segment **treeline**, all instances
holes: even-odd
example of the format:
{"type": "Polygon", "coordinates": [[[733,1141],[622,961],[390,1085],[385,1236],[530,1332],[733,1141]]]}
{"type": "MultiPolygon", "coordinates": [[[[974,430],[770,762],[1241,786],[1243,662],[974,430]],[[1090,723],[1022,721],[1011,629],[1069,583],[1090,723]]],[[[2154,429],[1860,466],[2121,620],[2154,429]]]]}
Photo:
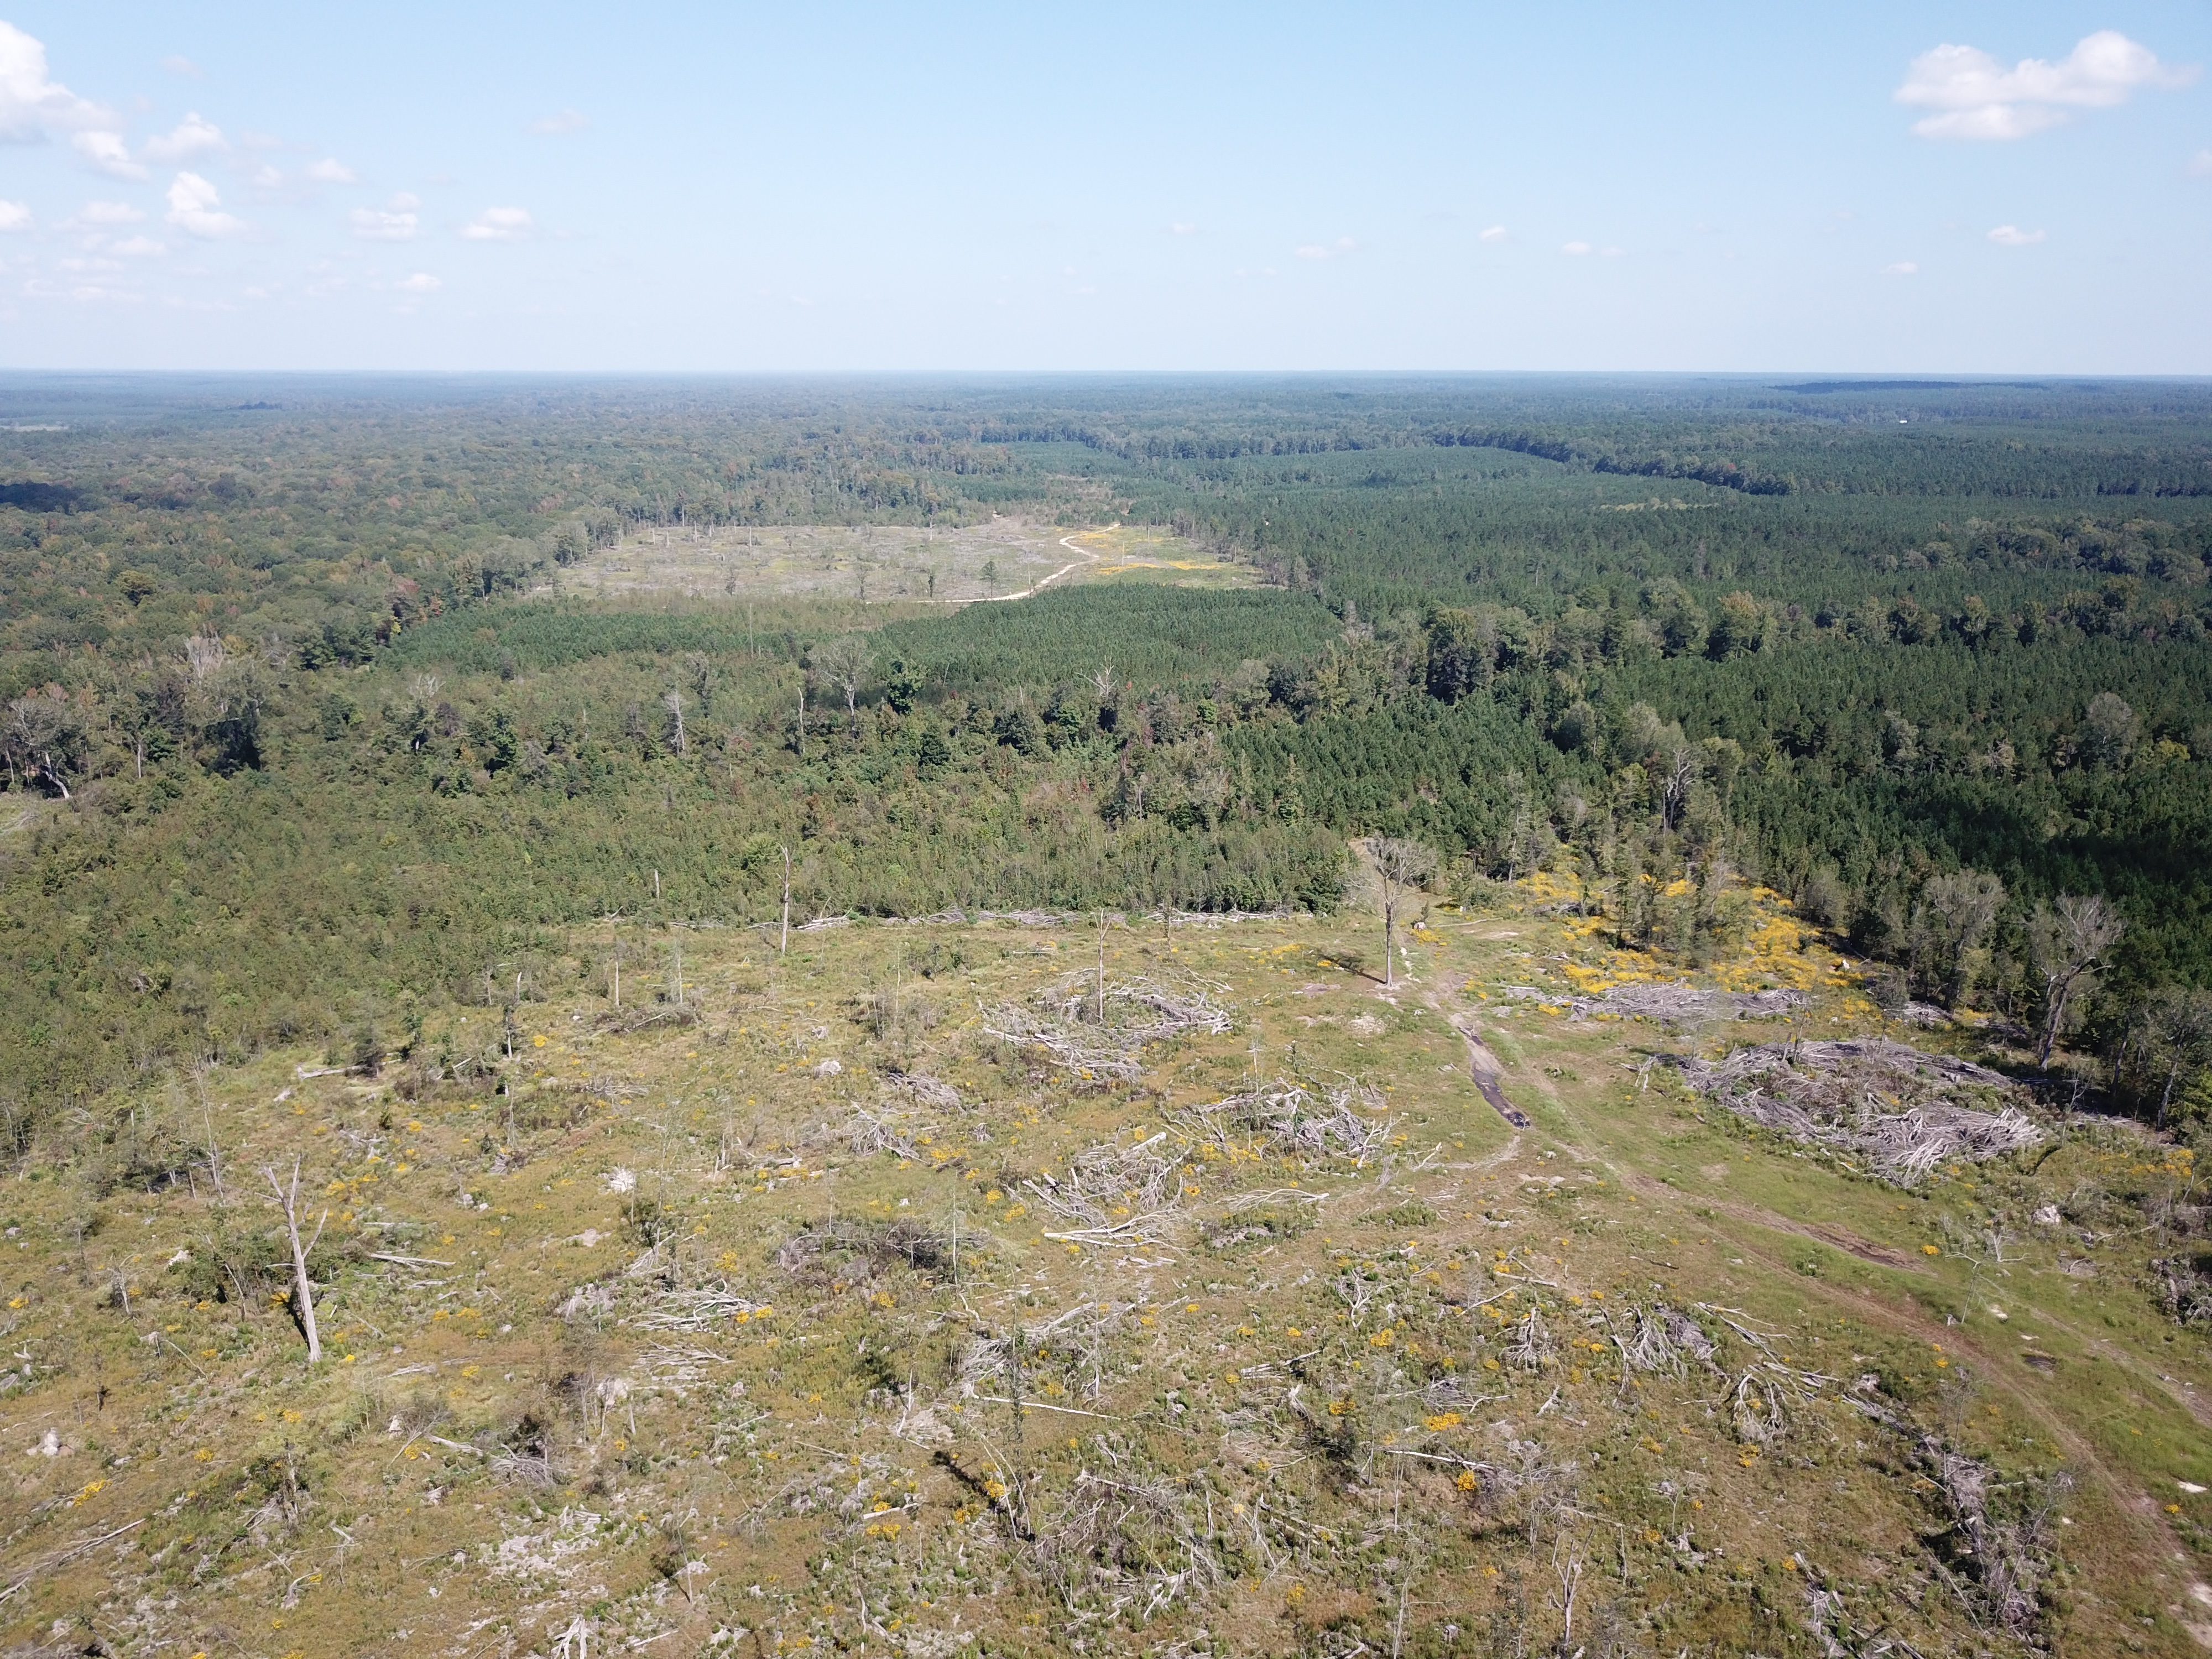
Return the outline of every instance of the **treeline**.
{"type": "MultiPolygon", "coordinates": [[[[721,617],[607,616],[513,605],[408,634],[367,667],[305,666],[297,653],[231,658],[204,639],[185,661],[20,699],[8,737],[11,788],[53,800],[8,865],[0,932],[17,993],[0,1012],[0,1088],[19,1115],[112,1086],[176,1056],[404,1025],[423,998],[479,996],[488,967],[501,986],[556,972],[558,929],[611,914],[720,926],[775,915],[787,846],[801,913],[925,915],[947,908],[1325,908],[1338,899],[1346,860],[1341,837],[1245,787],[1223,740],[1233,719],[1194,674],[1170,684],[1006,686],[970,697],[846,634],[735,629],[721,617]],[[1139,801],[1114,796],[1123,756],[1136,756],[1139,801]]],[[[1060,643],[1029,643],[1031,658],[1192,664],[1192,595],[1104,588],[1054,603],[1060,643]]],[[[1299,635],[1319,605],[1260,594],[1299,635]]]]}
{"type": "Polygon", "coordinates": [[[1387,830],[1437,846],[1469,882],[1550,867],[1578,876],[1625,940],[1697,958],[1729,944],[1738,875],[1776,883],[1869,955],[1899,963],[1917,994],[1970,994],[1925,943],[1928,896],[1968,875],[2002,885],[1972,988],[2024,1013],[2035,1000],[2022,931],[2060,894],[2106,895],[2132,922],[2109,980],[2112,1007],[2160,985],[2212,980],[2212,927],[2197,854],[2212,836],[2212,647],[2090,637],[2022,647],[1832,638],[1789,648],[1753,601],[1700,639],[1671,592],[1542,623],[1510,607],[1430,607],[1364,622],[1290,594],[1243,594],[1192,635],[1219,596],[1105,587],[865,635],[741,629],[723,614],[610,615],[538,605],[501,607],[409,632],[365,670],[228,653],[207,640],[173,672],[16,700],[6,735],[12,787],[71,799],[12,882],[8,941],[31,992],[10,1012],[20,1089],[58,1062],[90,1087],[137,1055],[272,1041],[348,1019],[400,1018],[408,994],[466,995],[495,961],[550,972],[551,931],[597,915],[647,912],[658,872],[665,916],[731,924],[772,914],[787,845],[808,911],[920,915],[946,908],[1325,908],[1340,890],[1346,835],[1387,830]]]}

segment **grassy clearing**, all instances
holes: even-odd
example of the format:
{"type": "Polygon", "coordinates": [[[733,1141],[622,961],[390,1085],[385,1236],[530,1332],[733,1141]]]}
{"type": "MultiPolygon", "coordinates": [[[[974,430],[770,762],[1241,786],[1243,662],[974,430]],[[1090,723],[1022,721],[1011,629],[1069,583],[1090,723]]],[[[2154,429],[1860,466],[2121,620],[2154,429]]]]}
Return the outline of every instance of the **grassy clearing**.
{"type": "Polygon", "coordinates": [[[1058,586],[1091,582],[1164,582],[1184,586],[1247,587],[1257,585],[1257,574],[1249,564],[1223,560],[1157,526],[1117,525],[1071,533],[1068,526],[994,517],[980,523],[944,528],[824,525],[643,527],[561,569],[546,590],[623,599],[674,597],[750,600],[801,598],[875,604],[956,604],[1024,594],[1042,582],[1058,586]]]}
{"type": "MultiPolygon", "coordinates": [[[[441,1010],[373,1076],[341,1054],[289,1054],[150,1089],[131,1111],[33,1150],[5,1190],[3,1427],[9,1640],[217,1654],[600,1650],[884,1653],[1816,1652],[1904,1640],[1921,1652],[2185,1651],[2212,1469],[2197,1403],[2212,1384],[2200,1337],[2164,1320],[2142,1281],[2195,1178],[2186,1154],[2131,1130],[2075,1121],[2017,1158],[1946,1168],[1909,1192],[1856,1177],[1692,1096],[1650,1055],[1884,1029],[1843,961],[1768,896],[1701,987],[1803,989],[1811,1003],[1781,1019],[1577,1019],[1572,999],[1661,967],[1632,959],[1528,886],[1426,916],[1394,996],[1358,967],[1380,944],[1370,921],[821,927],[779,957],[763,932],[693,931],[635,949],[613,1004],[614,926],[576,931],[547,1001],[441,1010]],[[314,1266],[326,1360],[307,1370],[262,1173],[299,1157],[330,1216],[314,1266]],[[1455,1015],[1472,1023],[1532,1127],[1516,1132],[1475,1092],[1455,1015]],[[994,1038],[1013,1009],[1065,1036],[1060,1048],[994,1038]],[[1198,1006],[1230,1018],[1140,1042],[1198,1006]],[[1096,1055],[1134,1055],[1134,1080],[1114,1083],[1096,1055]]],[[[1890,1030],[1920,1045],[1984,1054],[1979,1034],[1890,1030]]]]}
{"type": "Polygon", "coordinates": [[[1247,588],[1260,585],[1260,574],[1251,563],[1208,553],[1182,537],[1154,525],[1115,526],[1085,532],[1074,538],[1075,545],[1097,555],[1100,562],[1071,575],[1085,582],[1164,582],[1180,586],[1209,588],[1247,588]]]}

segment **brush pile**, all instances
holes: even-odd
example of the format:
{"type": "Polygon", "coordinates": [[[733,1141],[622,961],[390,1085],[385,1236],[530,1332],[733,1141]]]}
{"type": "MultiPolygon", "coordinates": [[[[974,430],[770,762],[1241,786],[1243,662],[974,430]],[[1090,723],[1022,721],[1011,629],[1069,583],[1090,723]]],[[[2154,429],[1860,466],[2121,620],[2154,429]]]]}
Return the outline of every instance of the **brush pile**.
{"type": "Polygon", "coordinates": [[[1661,1303],[1648,1310],[1632,1307],[1626,1316],[1626,1332],[1611,1329],[1607,1332],[1620,1352],[1626,1371],[1681,1375],[1688,1359],[1705,1366],[1712,1365],[1717,1350],[1714,1341],[1693,1319],[1661,1303]]]}
{"type": "Polygon", "coordinates": [[[1227,1582],[1234,1574],[1220,1555],[1221,1529],[1202,1493],[1187,1477],[1153,1468],[1139,1447],[1109,1434],[1094,1438],[1086,1462],[1095,1455],[1104,1467],[1082,1468],[1060,1506],[1036,1530],[1030,1553],[1036,1566],[1068,1603],[1108,1619],[1127,1615],[1140,1625],[1173,1604],[1227,1582]]]}
{"type": "Polygon", "coordinates": [[[916,1139],[929,1135],[935,1125],[921,1121],[920,1114],[890,1109],[875,1111],[856,1105],[850,1121],[837,1133],[855,1154],[865,1157],[888,1152],[902,1159],[917,1160],[923,1157],[916,1139]]]}
{"type": "Polygon", "coordinates": [[[1164,1149],[1165,1131],[1127,1148],[1105,1143],[1087,1148],[1071,1160],[1065,1176],[1045,1176],[1024,1183],[1042,1206],[1073,1226],[1044,1235],[1054,1240],[1095,1246],[1145,1247],[1164,1243],[1175,1225],[1182,1193],[1181,1160],[1164,1149]]]}
{"type": "Polygon", "coordinates": [[[1783,988],[1741,993],[1698,988],[1684,982],[1665,983],[1630,982],[1615,985],[1595,996],[1553,992],[1534,987],[1508,986],[1501,988],[1510,999],[1566,1006],[1577,1021],[1594,1015],[1620,1018],[1639,1018],[1678,1022],[1717,1017],[1741,1018],[1778,1018],[1809,1003],[1810,998],[1800,992],[1783,988]]]}
{"type": "Polygon", "coordinates": [[[1928,1054],[1883,1038],[1769,1044],[1741,1048],[1713,1063],[1681,1054],[1664,1057],[1692,1088],[1740,1116],[1801,1142],[1831,1148],[1897,1187],[1914,1187],[1944,1161],[1982,1162],[2039,1145],[2045,1133],[2007,1096],[2013,1086],[1999,1073],[1954,1057],[1928,1054]]]}
{"type": "Polygon", "coordinates": [[[1312,1163],[1338,1158],[1361,1163],[1389,1143],[1392,1121],[1363,1119],[1358,1108],[1377,1112],[1383,1105],[1381,1095],[1371,1087],[1348,1081],[1316,1091],[1296,1081],[1280,1079],[1212,1103],[1188,1106],[1175,1115],[1177,1127],[1194,1138],[1227,1149],[1258,1141],[1269,1152],[1312,1163]]]}
{"type": "Polygon", "coordinates": [[[836,1269],[872,1273],[898,1265],[932,1278],[948,1278],[957,1258],[955,1241],[911,1221],[882,1223],[833,1218],[801,1227],[776,1248],[773,1259],[781,1269],[801,1280],[828,1279],[836,1269]]]}
{"type": "Polygon", "coordinates": [[[1929,1433],[1921,1437],[1917,1462],[1934,1483],[1951,1524],[1940,1547],[1969,1582],[1980,1619],[2020,1637],[2032,1637],[2042,1621],[2044,1598],[2057,1564],[2058,1510],[2073,1489],[2072,1480],[2063,1469],[2044,1479],[2005,1482],[1990,1465],[1960,1452],[1942,1437],[1929,1433]]]}
{"type": "Polygon", "coordinates": [[[1102,990],[1085,975],[1066,977],[1038,997],[1036,1006],[1006,1005],[984,1012],[983,1030],[1000,1041],[1042,1051],[1048,1062],[1091,1081],[1132,1083],[1141,1076],[1140,1050],[1146,1045],[1195,1032],[1220,1035],[1231,1030],[1232,1018],[1214,999],[1226,988],[1204,982],[1170,984],[1147,978],[1109,983],[1102,990]]]}
{"type": "Polygon", "coordinates": [[[2212,1286],[2194,1261],[2186,1257],[2160,1257],[2149,1261],[2152,1288],[2159,1304],[2170,1318],[2185,1326],[2212,1325],[2212,1286]]]}
{"type": "Polygon", "coordinates": [[[658,1331],[702,1331],[732,1319],[749,1318],[763,1310],[764,1304],[738,1295],[721,1285],[674,1290],[661,1294],[635,1322],[640,1328],[658,1331]]]}
{"type": "Polygon", "coordinates": [[[942,1080],[927,1074],[893,1069],[884,1073],[884,1080],[888,1088],[906,1092],[923,1106],[940,1110],[959,1110],[963,1103],[957,1090],[942,1080]]]}

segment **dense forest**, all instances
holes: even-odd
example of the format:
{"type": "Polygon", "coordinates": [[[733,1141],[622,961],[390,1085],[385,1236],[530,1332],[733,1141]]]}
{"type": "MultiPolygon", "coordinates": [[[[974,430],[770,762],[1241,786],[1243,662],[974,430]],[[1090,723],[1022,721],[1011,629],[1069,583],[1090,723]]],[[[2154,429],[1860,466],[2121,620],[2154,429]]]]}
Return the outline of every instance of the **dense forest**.
{"type": "Polygon", "coordinates": [[[805,915],[1046,908],[1329,909],[1345,889],[1348,837],[1384,832],[1433,846],[1453,896],[1547,870],[1628,941],[1696,963],[1728,942],[1746,883],[1779,889],[1905,1000],[1989,1010],[2072,1047],[2081,1082],[2133,1110],[2175,1110],[2172,1056],[2212,1060],[2212,390],[2182,384],[1413,378],[829,382],[46,378],[0,387],[0,684],[9,835],[0,844],[0,1109],[15,1128],[181,1061],[287,1041],[396,1043],[436,1000],[532,996],[559,927],[610,914],[730,925],[777,911],[787,847],[805,915]],[[624,607],[562,596],[562,572],[649,526],[975,525],[1001,514],[1066,526],[1154,524],[1256,573],[1243,591],[1081,584],[966,611],[700,598],[624,607]]]}

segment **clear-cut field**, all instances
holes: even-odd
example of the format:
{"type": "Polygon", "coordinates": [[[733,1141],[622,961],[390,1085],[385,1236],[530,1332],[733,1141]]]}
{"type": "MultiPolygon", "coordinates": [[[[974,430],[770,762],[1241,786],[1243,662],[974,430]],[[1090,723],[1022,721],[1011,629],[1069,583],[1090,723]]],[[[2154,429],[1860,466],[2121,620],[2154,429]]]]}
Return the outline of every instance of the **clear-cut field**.
{"type": "Polygon", "coordinates": [[[944,529],[864,526],[673,526],[641,528],[617,544],[560,569],[548,591],[618,597],[679,595],[692,598],[802,597],[870,603],[951,604],[1021,597],[1045,585],[1116,580],[1163,580],[1184,585],[1250,586],[1255,575],[1248,566],[1223,562],[1157,528],[1117,526],[1079,531],[1007,517],[944,529]]]}
{"type": "Polygon", "coordinates": [[[1881,1032],[1944,1053],[1990,1054],[1975,1033],[1886,1026],[1832,948],[1775,902],[1679,1020],[1613,1018],[1576,1000],[1672,977],[1571,917],[1540,914],[1548,885],[1430,911],[1388,993],[1373,978],[1374,919],[1015,918],[817,926],[779,957],[770,932],[604,924],[567,939],[578,988],[516,1009],[449,1009],[374,1077],[294,1053],[149,1097],[130,1164],[93,1183],[30,1177],[9,1192],[7,1339],[28,1360],[3,1402],[15,1639],[215,1654],[592,1650],[1067,1653],[1511,1652],[1584,1638],[1617,1650],[1774,1651],[1880,1629],[1924,1652],[2028,1652],[2048,1629],[2005,1613],[2005,1574],[2066,1588],[2065,1650],[2112,1652],[2148,1633],[2137,1605],[2189,1605],[2177,1544],[2201,1527],[2204,1388],[2140,1283],[2152,1247],[2137,1220],[2192,1185],[2188,1162],[2128,1128],[2045,1122],[2041,1150],[1888,1186],[1714,1108],[1650,1058],[1881,1032]],[[325,1364],[306,1367],[260,1188],[299,1156],[330,1216],[319,1267],[325,1364]],[[1480,1092],[1471,1060],[1531,1121],[1517,1130],[1480,1092]],[[1787,989],[1789,1012],[1736,1018],[1744,996],[1787,989]],[[626,960],[619,1009],[603,968],[626,960]]]}

